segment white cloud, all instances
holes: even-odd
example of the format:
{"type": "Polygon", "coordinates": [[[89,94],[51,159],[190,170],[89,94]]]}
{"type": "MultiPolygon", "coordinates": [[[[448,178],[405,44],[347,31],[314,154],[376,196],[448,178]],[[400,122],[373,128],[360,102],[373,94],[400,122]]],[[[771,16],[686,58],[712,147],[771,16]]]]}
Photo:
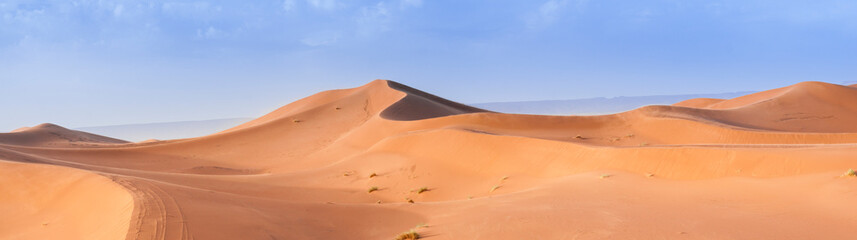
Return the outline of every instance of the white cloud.
{"type": "Polygon", "coordinates": [[[219,37],[223,35],[223,31],[215,28],[211,26],[204,30],[202,29],[197,29],[196,34],[198,38],[211,39],[219,37]]]}
{"type": "MultiPolygon", "coordinates": [[[[562,10],[564,10],[568,4],[569,0],[549,0],[540,5],[536,12],[532,14],[526,18],[526,22],[528,27],[533,29],[542,28],[552,24],[557,21],[560,17],[562,10]]],[[[584,0],[580,0],[576,2],[579,9],[580,7],[587,2],[584,0]]]]}
{"type": "Polygon", "coordinates": [[[121,4],[117,5],[116,5],[113,11],[113,13],[114,17],[118,17],[122,15],[124,8],[125,7],[121,4]]]}
{"type": "Polygon", "coordinates": [[[362,16],[365,18],[380,18],[389,16],[390,14],[389,10],[388,10],[383,2],[378,2],[375,6],[369,7],[363,7],[361,10],[362,16]]]}
{"type": "Polygon", "coordinates": [[[371,35],[378,32],[382,32],[390,30],[388,24],[389,24],[391,17],[391,13],[383,2],[378,2],[375,6],[369,7],[365,7],[361,8],[361,13],[357,20],[358,24],[358,34],[365,36],[371,35]]]}
{"type": "Polygon", "coordinates": [[[202,18],[211,18],[215,16],[224,9],[220,5],[213,6],[207,2],[194,2],[190,3],[172,2],[162,3],[161,8],[164,13],[172,14],[180,16],[202,18]]]}
{"type": "Polygon", "coordinates": [[[314,8],[318,9],[327,10],[334,10],[338,5],[338,3],[334,0],[307,0],[307,3],[314,8]]]}
{"type": "Polygon", "coordinates": [[[423,0],[401,0],[400,3],[400,8],[405,9],[403,8],[414,7],[421,7],[423,2],[421,1],[423,0]]]}
{"type": "Polygon", "coordinates": [[[630,14],[631,16],[631,21],[636,22],[640,22],[640,23],[649,21],[656,15],[658,14],[653,11],[653,10],[646,8],[645,9],[641,9],[633,10],[634,11],[630,14]]]}
{"type": "Polygon", "coordinates": [[[541,17],[550,22],[555,21],[558,16],[558,11],[562,8],[567,4],[567,0],[550,0],[541,5],[539,9],[539,13],[541,17]]]}
{"type": "Polygon", "coordinates": [[[3,18],[6,21],[14,21],[19,23],[28,24],[33,23],[50,16],[44,9],[34,9],[30,10],[24,9],[16,9],[9,12],[4,13],[3,18]]]}
{"type": "Polygon", "coordinates": [[[316,32],[300,40],[301,43],[308,46],[314,47],[334,44],[339,40],[340,36],[339,32],[329,31],[324,31],[320,32],[316,32]]]}
{"type": "Polygon", "coordinates": [[[284,0],[283,5],[283,9],[288,12],[294,10],[294,9],[296,6],[296,1],[294,0],[284,0]]]}

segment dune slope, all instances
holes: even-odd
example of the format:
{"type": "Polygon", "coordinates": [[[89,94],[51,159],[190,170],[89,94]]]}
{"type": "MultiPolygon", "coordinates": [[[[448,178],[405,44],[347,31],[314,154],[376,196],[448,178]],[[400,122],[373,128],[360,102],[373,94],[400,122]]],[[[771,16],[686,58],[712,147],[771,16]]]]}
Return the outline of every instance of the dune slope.
{"type": "Polygon", "coordinates": [[[0,212],[3,216],[0,220],[0,236],[4,239],[124,239],[133,221],[132,215],[134,200],[128,191],[108,178],[94,173],[68,168],[46,165],[29,164],[0,161],[0,212]]]}
{"type": "Polygon", "coordinates": [[[92,146],[127,143],[127,141],[107,137],[79,131],[72,130],[53,124],[46,123],[31,127],[26,127],[17,129],[9,133],[0,133],[0,144],[53,147],[92,146]]]}
{"type": "Polygon", "coordinates": [[[357,88],[327,91],[291,103],[266,115],[219,133],[197,138],[140,143],[126,143],[75,132],[87,145],[68,143],[31,129],[0,135],[0,165],[7,173],[0,181],[14,197],[3,198],[13,210],[3,212],[3,217],[28,219],[0,229],[0,238],[38,239],[55,234],[110,239],[389,239],[412,229],[429,239],[602,239],[606,238],[769,239],[848,238],[856,227],[857,177],[841,176],[847,169],[857,167],[857,88],[811,81],[733,99],[693,99],[670,106],[649,106],[618,114],[595,116],[545,116],[496,113],[456,103],[392,81],[377,80],[357,88]],[[24,170],[47,168],[84,175],[98,182],[33,186],[27,179],[64,182],[71,178],[24,170]],[[41,233],[44,216],[61,216],[80,220],[49,233],[41,233]],[[64,204],[76,202],[110,205],[113,210],[91,213],[64,204]],[[109,219],[113,227],[93,229],[109,219]]]}

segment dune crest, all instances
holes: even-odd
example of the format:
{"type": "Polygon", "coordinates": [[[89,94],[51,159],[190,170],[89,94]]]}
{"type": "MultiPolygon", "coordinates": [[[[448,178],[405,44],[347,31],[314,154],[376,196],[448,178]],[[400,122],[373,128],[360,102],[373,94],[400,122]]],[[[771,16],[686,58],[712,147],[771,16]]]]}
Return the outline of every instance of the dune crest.
{"type": "Polygon", "coordinates": [[[709,119],[734,126],[759,130],[797,132],[836,133],[852,133],[857,132],[857,125],[853,124],[857,119],[857,89],[852,87],[820,82],[803,82],[790,86],[761,92],[740,97],[701,105],[693,103],[704,102],[709,100],[694,99],[675,104],[675,106],[683,106],[709,110],[704,112],[709,119]]]}
{"type": "MultiPolygon", "coordinates": [[[[392,81],[377,80],[356,88],[325,91],[294,102],[261,117],[218,133],[197,138],[129,143],[49,125],[0,134],[0,164],[31,167],[53,165],[99,179],[104,184],[78,191],[116,192],[109,202],[117,206],[133,202],[133,211],[110,211],[96,214],[128,228],[123,239],[389,239],[412,229],[423,235],[449,239],[590,239],[619,238],[766,239],[846,238],[854,234],[857,194],[846,190],[857,187],[857,181],[841,173],[855,166],[857,139],[857,88],[812,81],[731,99],[692,99],[669,106],[648,106],[618,114],[595,116],[547,116],[496,113],[464,105],[392,81]],[[87,147],[61,141],[62,136],[76,136],[100,147],[87,147]]],[[[62,214],[64,208],[55,206],[66,199],[49,194],[65,188],[60,186],[41,192],[27,192],[25,188],[11,188],[16,192],[26,192],[10,203],[20,207],[27,198],[46,199],[38,208],[49,214],[62,214]]],[[[28,177],[0,177],[0,184],[11,187],[28,177]]],[[[105,229],[104,239],[115,239],[122,227],[105,229]]],[[[0,238],[17,238],[22,231],[0,231],[0,238]]],[[[19,229],[38,229],[36,221],[22,221],[19,229]]],[[[90,227],[101,224],[100,220],[87,218],[82,224],[90,227]]],[[[13,216],[28,215],[18,207],[13,216]]],[[[71,190],[65,198],[78,195],[71,190]]]]}
{"type": "Polygon", "coordinates": [[[483,112],[489,112],[485,110],[469,106],[452,101],[421,91],[393,81],[386,81],[389,88],[407,94],[401,99],[387,107],[380,113],[381,117],[387,119],[403,121],[414,120],[420,120],[461,114],[483,112]]]}

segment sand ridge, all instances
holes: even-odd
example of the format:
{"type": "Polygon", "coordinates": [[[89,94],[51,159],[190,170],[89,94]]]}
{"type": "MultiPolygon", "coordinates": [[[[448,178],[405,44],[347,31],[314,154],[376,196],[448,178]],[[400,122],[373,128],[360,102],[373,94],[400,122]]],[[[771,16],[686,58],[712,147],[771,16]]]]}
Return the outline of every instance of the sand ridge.
{"type": "MultiPolygon", "coordinates": [[[[851,235],[857,224],[855,207],[857,179],[839,176],[857,163],[857,90],[852,86],[807,82],[732,99],[692,99],[670,106],[649,106],[618,114],[595,116],[551,116],[508,114],[492,112],[456,103],[393,81],[375,80],[361,87],[327,91],[293,102],[264,116],[219,133],[196,138],[132,143],[76,132],[88,145],[62,144],[50,134],[23,137],[14,134],[37,132],[30,129],[0,135],[0,163],[32,166],[55,165],[110,180],[112,188],[125,189],[123,197],[133,199],[133,214],[126,211],[111,218],[128,229],[121,237],[105,234],[102,239],[391,239],[410,228],[432,239],[597,239],[610,238],[771,239],[843,238],[851,235]]],[[[0,232],[0,238],[43,235],[44,229],[28,226],[0,232]]],[[[29,216],[21,207],[12,207],[13,216],[29,216]]],[[[69,230],[63,233],[81,239],[89,236],[69,230]]],[[[49,216],[77,216],[56,210],[49,216]]],[[[9,187],[19,179],[1,179],[9,187]]],[[[73,194],[95,190],[68,190],[73,194]]],[[[22,186],[9,191],[25,191],[22,186]]]]}
{"type": "Polygon", "coordinates": [[[29,146],[62,147],[75,147],[98,146],[116,144],[129,143],[126,141],[107,137],[80,131],[71,130],[54,124],[46,123],[31,127],[26,127],[20,128],[8,133],[0,133],[0,144],[5,144],[29,146]]]}

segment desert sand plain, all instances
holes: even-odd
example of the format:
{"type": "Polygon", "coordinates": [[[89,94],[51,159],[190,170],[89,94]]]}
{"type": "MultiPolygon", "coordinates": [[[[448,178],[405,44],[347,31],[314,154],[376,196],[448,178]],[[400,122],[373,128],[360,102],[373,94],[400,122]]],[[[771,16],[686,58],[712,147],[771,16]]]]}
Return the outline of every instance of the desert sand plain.
{"type": "Polygon", "coordinates": [[[197,138],[130,142],[45,124],[0,134],[0,239],[392,239],[411,230],[424,239],[850,239],[857,235],[857,178],[845,172],[857,168],[857,87],[817,82],[806,82],[731,99],[691,99],[669,106],[649,106],[617,114],[593,116],[550,116],[495,113],[453,102],[391,81],[377,80],[356,88],[320,92],[223,132],[197,138]]]}

